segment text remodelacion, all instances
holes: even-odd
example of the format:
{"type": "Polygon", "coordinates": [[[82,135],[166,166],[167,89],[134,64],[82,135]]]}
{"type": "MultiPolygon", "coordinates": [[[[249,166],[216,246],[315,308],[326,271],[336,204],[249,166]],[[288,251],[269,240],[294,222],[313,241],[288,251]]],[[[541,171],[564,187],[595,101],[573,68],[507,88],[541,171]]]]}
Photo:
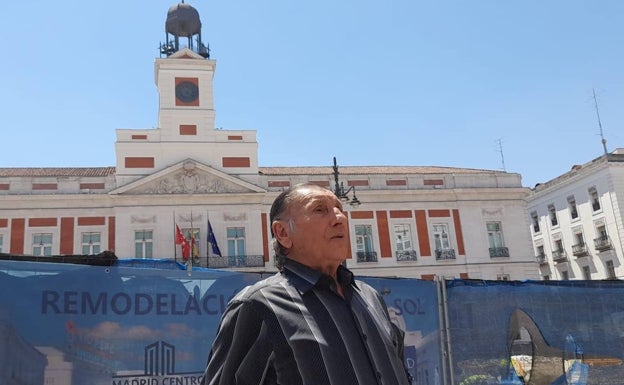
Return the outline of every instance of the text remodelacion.
{"type": "Polygon", "coordinates": [[[182,296],[170,293],[138,293],[130,294],[122,292],[111,293],[107,292],[100,292],[94,293],[88,292],[43,290],[41,297],[41,314],[97,315],[107,315],[111,314],[120,315],[178,315],[182,316],[195,315],[218,315],[223,313],[229,300],[234,296],[210,294],[198,299],[194,295],[182,296]]]}

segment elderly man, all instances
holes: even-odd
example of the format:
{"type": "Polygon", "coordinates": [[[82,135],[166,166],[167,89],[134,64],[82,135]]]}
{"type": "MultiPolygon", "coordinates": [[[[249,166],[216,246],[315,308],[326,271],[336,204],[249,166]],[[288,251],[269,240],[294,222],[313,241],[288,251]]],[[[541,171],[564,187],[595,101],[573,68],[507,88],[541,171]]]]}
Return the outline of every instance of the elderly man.
{"type": "Polygon", "coordinates": [[[331,191],[313,184],[299,184],[280,194],[273,203],[270,214],[273,245],[279,270],[277,274],[244,289],[230,302],[223,316],[212,348],[202,384],[214,385],[253,384],[364,385],[411,384],[403,359],[403,333],[390,321],[385,304],[377,292],[367,284],[354,280],[353,274],[342,264],[348,254],[349,244],[347,220],[340,201],[331,191]]]}

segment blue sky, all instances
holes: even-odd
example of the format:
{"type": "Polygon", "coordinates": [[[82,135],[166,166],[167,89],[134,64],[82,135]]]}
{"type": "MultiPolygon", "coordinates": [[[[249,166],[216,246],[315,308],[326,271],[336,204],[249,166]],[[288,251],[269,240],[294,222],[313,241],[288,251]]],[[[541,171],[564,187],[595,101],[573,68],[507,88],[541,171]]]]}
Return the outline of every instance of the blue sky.
{"type": "MultiPolygon", "coordinates": [[[[520,173],[526,187],[548,180],[603,153],[592,90],[596,92],[603,131],[609,151],[624,146],[624,108],[624,0],[459,0],[437,1],[401,0],[318,0],[314,1],[278,0],[186,1],[201,13],[203,41],[210,44],[212,59],[216,59],[215,90],[216,127],[258,130],[259,166],[330,166],[335,155],[340,165],[402,165],[462,167],[502,170],[520,173]]],[[[116,128],[154,128],[157,124],[158,97],[153,71],[159,43],[164,41],[167,9],[176,1],[117,1],[97,2],[27,0],[3,4],[0,26],[4,49],[1,65],[0,107],[3,149],[0,156],[0,167],[86,167],[115,165],[114,141],[116,128]]]]}

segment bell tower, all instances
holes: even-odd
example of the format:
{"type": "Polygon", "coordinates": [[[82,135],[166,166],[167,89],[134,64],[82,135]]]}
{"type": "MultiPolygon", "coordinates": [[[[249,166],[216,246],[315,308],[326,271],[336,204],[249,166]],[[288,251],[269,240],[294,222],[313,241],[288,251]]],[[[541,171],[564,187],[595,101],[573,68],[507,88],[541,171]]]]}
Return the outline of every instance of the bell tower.
{"type": "Polygon", "coordinates": [[[155,61],[155,80],[159,94],[159,126],[162,130],[163,140],[190,141],[197,139],[208,140],[215,126],[215,115],[213,99],[213,80],[216,62],[209,59],[209,48],[202,42],[201,33],[202,22],[196,9],[183,2],[172,6],[168,10],[165,25],[166,34],[165,42],[160,44],[160,58],[155,61]]]}
{"type": "Polygon", "coordinates": [[[215,114],[213,94],[213,84],[216,62],[210,58],[209,47],[202,41],[201,32],[202,24],[197,10],[183,1],[169,8],[165,24],[166,40],[159,45],[160,56],[154,61],[155,81],[159,96],[158,127],[153,129],[117,129],[116,149],[116,180],[120,186],[148,176],[186,160],[191,160],[231,175],[254,182],[258,176],[256,131],[247,130],[229,130],[215,129],[215,114]]]}

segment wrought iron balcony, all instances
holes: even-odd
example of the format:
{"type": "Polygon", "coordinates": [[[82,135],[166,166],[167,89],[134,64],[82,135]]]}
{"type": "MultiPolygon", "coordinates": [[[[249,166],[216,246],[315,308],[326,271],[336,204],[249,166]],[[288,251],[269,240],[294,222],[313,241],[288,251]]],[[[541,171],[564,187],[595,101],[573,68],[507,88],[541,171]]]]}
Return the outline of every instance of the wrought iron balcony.
{"type": "Polygon", "coordinates": [[[436,260],[452,260],[456,259],[455,250],[451,248],[447,248],[449,249],[437,249],[435,250],[436,260]]]}
{"type": "Polygon", "coordinates": [[[414,250],[405,250],[403,251],[396,251],[396,257],[397,261],[417,261],[417,252],[414,250]]]}
{"type": "Polygon", "coordinates": [[[582,257],[587,256],[589,255],[587,247],[588,246],[584,243],[580,243],[572,246],[572,254],[577,257],[582,257]]]}
{"type": "Polygon", "coordinates": [[[552,254],[553,258],[553,261],[557,263],[565,262],[568,260],[566,251],[564,250],[553,250],[552,254]]]}
{"type": "Polygon", "coordinates": [[[607,234],[602,236],[594,239],[594,241],[595,249],[599,251],[603,251],[611,249],[612,247],[610,240],[607,234]]]}
{"type": "Polygon", "coordinates": [[[546,259],[546,255],[544,254],[539,254],[535,256],[537,257],[536,258],[537,262],[541,265],[547,264],[548,263],[546,259]]]}
{"type": "Polygon", "coordinates": [[[508,258],[509,256],[509,251],[508,247],[493,247],[489,248],[489,254],[491,258],[508,258]]]}
{"type": "Polygon", "coordinates": [[[356,254],[357,262],[377,262],[377,253],[375,252],[365,252],[358,251],[356,254]]]}
{"type": "Polygon", "coordinates": [[[265,267],[264,257],[261,255],[241,255],[239,256],[211,257],[208,258],[208,268],[230,268],[253,267],[265,267]]]}

